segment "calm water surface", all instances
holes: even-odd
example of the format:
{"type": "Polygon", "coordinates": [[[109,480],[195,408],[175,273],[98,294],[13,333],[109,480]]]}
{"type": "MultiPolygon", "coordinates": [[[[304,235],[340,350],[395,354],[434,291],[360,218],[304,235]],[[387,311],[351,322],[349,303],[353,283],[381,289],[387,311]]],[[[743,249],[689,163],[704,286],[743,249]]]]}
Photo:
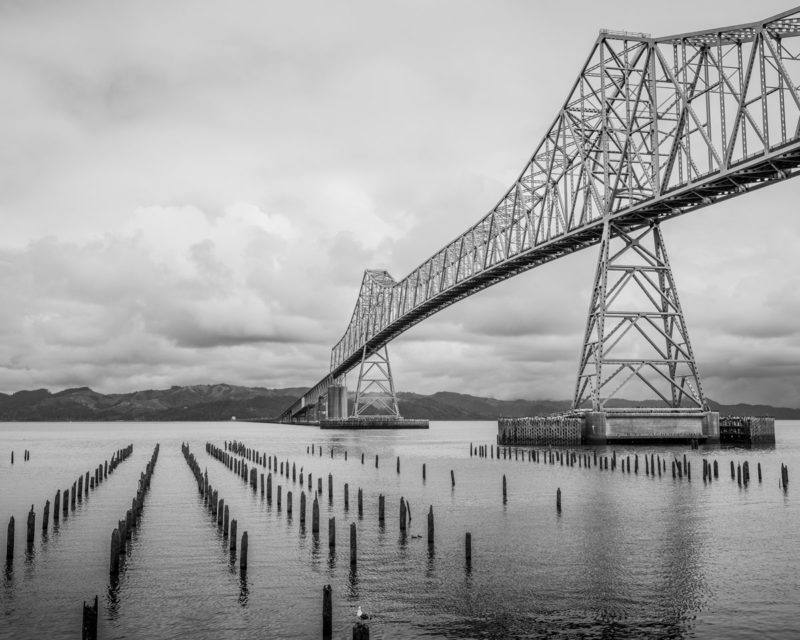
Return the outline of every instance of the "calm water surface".
{"type": "Polygon", "coordinates": [[[0,638],[76,638],[80,636],[82,602],[100,596],[99,638],[321,638],[322,586],[333,588],[334,638],[349,638],[357,605],[371,614],[371,638],[524,638],[554,637],[771,638],[800,637],[800,560],[800,518],[796,487],[785,492],[778,486],[780,463],[788,464],[792,483],[800,483],[800,422],[779,422],[776,448],[767,450],[658,448],[616,449],[617,454],[687,455],[692,464],[692,481],[672,479],[669,469],[661,478],[615,472],[510,460],[470,458],[468,444],[494,442],[496,422],[433,422],[429,431],[324,432],[310,427],[232,423],[0,423],[0,549],[5,551],[8,517],[16,518],[15,558],[0,579],[0,638]],[[319,541],[307,530],[299,526],[299,482],[273,477],[284,493],[281,512],[204,451],[206,440],[220,445],[234,438],[313,474],[324,478],[319,541]],[[249,538],[248,572],[243,578],[227,552],[227,544],[203,504],[179,448],[185,440],[249,538]],[[59,523],[41,534],[43,503],[131,441],[135,453],[59,523]],[[139,528],[135,531],[118,584],[111,586],[108,575],[110,534],[134,497],[138,478],[158,441],[160,454],[139,528]],[[730,461],[750,461],[752,482],[745,488],[730,479],[730,461]],[[360,564],[354,573],[349,565],[349,523],[357,525],[360,564]],[[398,519],[400,496],[410,501],[412,519],[408,536],[400,535],[398,519]],[[720,480],[706,485],[702,480],[702,457],[720,461],[720,480]],[[25,521],[32,504],[37,514],[35,543],[29,554],[25,547],[25,521]],[[437,538],[431,550],[426,543],[426,513],[433,505],[437,538]],[[464,560],[464,533],[472,533],[473,559],[469,569],[464,560]],[[379,494],[386,495],[386,522],[381,528],[377,515],[379,494]],[[337,547],[328,546],[328,521],[335,516],[337,547]],[[356,492],[364,491],[364,518],[357,517],[356,492]],[[294,517],[286,515],[286,491],[293,491],[294,517]],[[344,510],[343,483],[350,483],[350,510],[344,510]],[[323,447],[323,457],[305,453],[310,443],[323,447]],[[327,495],[327,474],[335,478],[332,502],[327,495]],[[502,475],[508,479],[508,502],[502,503],[502,475]],[[558,487],[563,493],[560,516],[554,506],[558,487]],[[763,483],[756,476],[756,463],[762,463],[763,483]],[[23,449],[32,450],[31,461],[23,462],[23,449]]]}

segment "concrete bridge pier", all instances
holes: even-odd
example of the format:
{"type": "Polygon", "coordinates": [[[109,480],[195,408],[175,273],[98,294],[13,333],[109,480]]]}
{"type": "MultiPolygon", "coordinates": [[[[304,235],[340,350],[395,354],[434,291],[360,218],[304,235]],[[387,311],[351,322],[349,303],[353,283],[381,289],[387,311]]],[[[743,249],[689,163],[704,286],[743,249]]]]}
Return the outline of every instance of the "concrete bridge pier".
{"type": "Polygon", "coordinates": [[[719,413],[711,411],[692,411],[663,409],[655,410],[619,410],[607,409],[603,411],[583,413],[583,422],[582,441],[588,444],[603,444],[622,441],[636,442],[643,441],[682,441],[696,439],[711,444],[720,442],[719,413]]]}
{"type": "Polygon", "coordinates": [[[344,418],[348,417],[348,400],[347,387],[344,385],[331,385],[328,387],[327,400],[327,418],[344,418]]]}

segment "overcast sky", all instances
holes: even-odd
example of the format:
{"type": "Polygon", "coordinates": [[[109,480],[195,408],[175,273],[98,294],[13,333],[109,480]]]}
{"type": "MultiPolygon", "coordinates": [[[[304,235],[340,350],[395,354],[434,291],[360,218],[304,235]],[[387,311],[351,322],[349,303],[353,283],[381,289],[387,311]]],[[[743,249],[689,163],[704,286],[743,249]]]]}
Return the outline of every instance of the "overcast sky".
{"type": "MultiPolygon", "coordinates": [[[[0,296],[0,391],[89,385],[102,393],[219,382],[267,387],[308,386],[328,372],[330,349],[347,327],[364,268],[386,268],[398,280],[487,212],[517,176],[562,104],[601,27],[664,35],[758,20],[787,9],[786,2],[637,1],[537,2],[441,0],[386,2],[147,1],[115,2],[0,0],[0,296]]],[[[791,181],[667,222],[664,232],[706,394],[714,400],[800,405],[800,181],[791,181]]],[[[499,284],[430,318],[389,345],[397,389],[427,393],[445,389],[502,398],[568,398],[572,395],[597,247],[499,284]]]]}

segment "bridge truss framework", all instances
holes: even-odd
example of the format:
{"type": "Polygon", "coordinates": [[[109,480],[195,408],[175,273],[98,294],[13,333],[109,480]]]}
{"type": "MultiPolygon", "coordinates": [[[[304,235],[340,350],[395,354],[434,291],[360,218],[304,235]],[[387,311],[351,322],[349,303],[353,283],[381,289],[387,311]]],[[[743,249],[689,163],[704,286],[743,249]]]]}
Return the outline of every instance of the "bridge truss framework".
{"type": "MultiPolygon", "coordinates": [[[[331,352],[330,372],[282,414],[284,421],[303,415],[336,382],[359,363],[364,353],[373,354],[412,326],[444,308],[491,285],[552,260],[617,237],[629,237],[660,222],[798,175],[800,162],[800,7],[765,20],[736,26],[655,38],[645,34],[601,30],[586,62],[555,119],[518,178],[488,214],[398,282],[385,271],[366,270],[350,324],[331,352]]],[[[690,350],[682,313],[673,318],[681,333],[670,354],[690,350]]],[[[575,403],[584,401],[579,388],[588,380],[583,347],[575,403]]],[[[703,402],[695,364],[692,368],[696,397],[703,402]]],[[[591,391],[591,403],[600,402],[599,394],[591,391]]]]}

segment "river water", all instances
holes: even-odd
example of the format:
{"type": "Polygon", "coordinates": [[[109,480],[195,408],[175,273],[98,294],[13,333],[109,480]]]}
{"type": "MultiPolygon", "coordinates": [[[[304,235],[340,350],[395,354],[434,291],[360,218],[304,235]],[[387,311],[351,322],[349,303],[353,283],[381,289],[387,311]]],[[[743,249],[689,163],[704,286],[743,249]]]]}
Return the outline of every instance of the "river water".
{"type": "Polygon", "coordinates": [[[434,422],[428,431],[328,432],[309,427],[244,423],[0,423],[0,550],[6,550],[6,527],[11,514],[16,520],[15,558],[0,583],[0,638],[78,638],[83,604],[99,596],[99,638],[321,638],[323,585],[333,587],[333,638],[349,638],[357,606],[371,615],[371,638],[780,638],[800,636],[800,515],[796,489],[779,488],[781,462],[789,466],[790,484],[800,482],[800,423],[785,421],[776,425],[777,447],[759,450],[614,447],[618,457],[640,453],[689,458],[693,479],[672,479],[669,463],[662,477],[621,472],[529,462],[527,455],[503,460],[470,457],[469,443],[492,444],[497,430],[494,422],[434,422]],[[273,475],[274,491],[282,485],[282,511],[265,499],[204,450],[206,440],[218,445],[233,438],[297,467],[324,480],[319,540],[312,537],[310,506],[305,531],[299,523],[300,483],[273,475]],[[228,545],[206,509],[179,447],[185,441],[249,539],[248,569],[244,577],[230,560],[228,545]],[[41,535],[43,503],[130,442],[134,454],[71,512],[41,535]],[[135,531],[117,584],[109,582],[110,535],[135,496],[138,479],[158,441],[160,453],[139,526],[135,531]],[[751,482],[745,487],[730,479],[730,461],[751,463],[751,482]],[[400,535],[398,514],[401,495],[410,502],[412,518],[408,535],[400,535]],[[358,531],[358,567],[350,571],[348,526],[353,521],[358,531]],[[719,461],[720,478],[710,484],[702,481],[702,457],[719,461]],[[25,520],[32,504],[37,516],[34,546],[26,551],[25,520]],[[427,511],[433,505],[436,541],[431,549],[426,542],[427,511]],[[386,525],[378,525],[378,494],[386,495],[386,525]],[[328,547],[328,518],[335,517],[337,547],[328,547]],[[472,535],[472,562],[468,568],[464,556],[465,532],[472,535]],[[364,490],[364,517],[357,516],[356,491],[364,490]],[[350,510],[343,509],[343,483],[350,486],[350,510]],[[293,517],[286,515],[286,491],[293,491],[293,517]],[[329,472],[335,482],[333,499],[326,492],[329,472]],[[508,500],[502,501],[502,475],[507,476],[508,500]],[[562,490],[562,512],[555,507],[556,489],[562,490]],[[760,461],[764,482],[755,474],[760,461]],[[313,442],[316,455],[305,453],[313,442]]]}

